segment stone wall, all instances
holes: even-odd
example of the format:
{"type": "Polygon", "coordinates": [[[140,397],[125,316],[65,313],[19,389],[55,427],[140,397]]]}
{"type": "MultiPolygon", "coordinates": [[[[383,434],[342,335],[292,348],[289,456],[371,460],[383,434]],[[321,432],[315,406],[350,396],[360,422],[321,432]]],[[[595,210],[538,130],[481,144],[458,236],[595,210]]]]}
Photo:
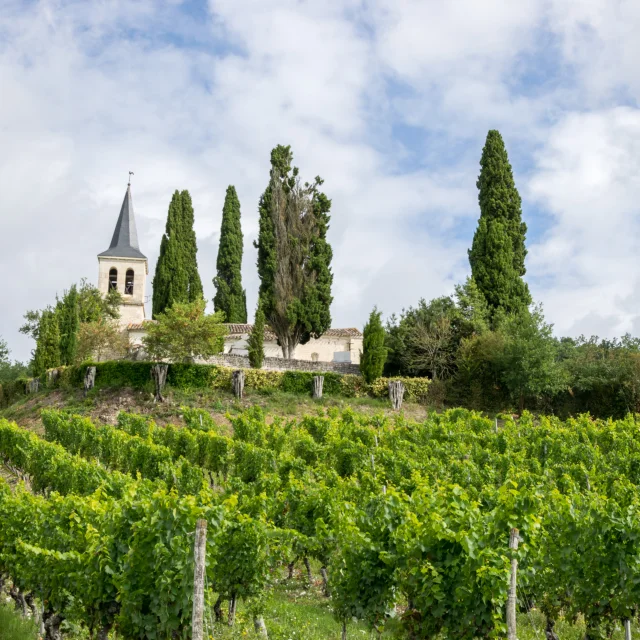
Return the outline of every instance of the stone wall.
{"type": "MultiPolygon", "coordinates": [[[[284,371],[288,370],[318,372],[334,372],[344,374],[351,374],[360,375],[359,365],[350,363],[320,362],[315,362],[308,360],[286,360],[282,358],[269,357],[265,357],[263,363],[263,369],[268,370],[277,370],[284,371]]],[[[251,368],[249,360],[247,356],[227,354],[221,354],[206,360],[207,364],[217,364],[223,366],[239,369],[246,369],[251,368]]]]}

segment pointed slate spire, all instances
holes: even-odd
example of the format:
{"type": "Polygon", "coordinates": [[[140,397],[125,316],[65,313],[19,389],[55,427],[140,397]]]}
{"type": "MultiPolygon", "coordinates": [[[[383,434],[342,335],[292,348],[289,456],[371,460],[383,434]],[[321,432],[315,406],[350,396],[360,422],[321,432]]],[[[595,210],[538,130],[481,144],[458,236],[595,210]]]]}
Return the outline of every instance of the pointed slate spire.
{"type": "Polygon", "coordinates": [[[145,259],[145,255],[141,253],[139,246],[132,201],[130,184],[129,182],[127,189],[109,249],[99,254],[99,257],[104,256],[145,259]]]}

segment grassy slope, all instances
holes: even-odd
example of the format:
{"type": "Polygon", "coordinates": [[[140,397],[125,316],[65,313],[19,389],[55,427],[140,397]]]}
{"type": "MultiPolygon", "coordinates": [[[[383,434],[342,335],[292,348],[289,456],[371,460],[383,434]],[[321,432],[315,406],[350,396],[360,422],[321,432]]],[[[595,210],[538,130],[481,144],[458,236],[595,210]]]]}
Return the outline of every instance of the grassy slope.
{"type": "MultiPolygon", "coordinates": [[[[255,404],[262,406],[266,413],[273,416],[294,417],[316,412],[325,407],[351,408],[364,413],[392,413],[387,402],[368,398],[358,399],[328,398],[318,401],[290,394],[279,393],[267,395],[249,394],[239,403],[231,394],[221,391],[201,391],[189,393],[168,389],[167,402],[157,405],[150,394],[128,390],[96,390],[85,398],[83,392],[44,392],[28,397],[0,412],[0,416],[5,417],[37,432],[42,430],[39,415],[42,408],[49,407],[67,408],[105,422],[113,422],[120,410],[149,414],[160,424],[182,424],[180,405],[207,408],[219,425],[231,429],[226,413],[233,415],[255,404]]],[[[340,627],[331,614],[330,601],[322,596],[318,581],[310,587],[306,585],[298,569],[293,580],[278,579],[266,599],[264,617],[272,640],[320,640],[340,638],[340,627]]],[[[238,608],[235,628],[215,623],[213,631],[209,626],[209,640],[226,640],[255,637],[251,613],[241,601],[238,608]]],[[[29,625],[16,626],[16,618],[11,610],[0,605],[0,640],[34,640],[35,634],[29,625]]],[[[518,614],[518,637],[522,640],[538,640],[544,638],[544,618],[534,611],[529,614],[518,614]]],[[[562,640],[581,640],[584,636],[584,627],[580,622],[573,624],[560,620],[555,629],[562,640]]],[[[428,408],[409,403],[404,405],[405,415],[415,421],[426,418],[428,408]]],[[[348,638],[379,638],[360,624],[350,624],[348,638]]],[[[613,635],[613,640],[622,640],[625,631],[620,627],[613,635]]],[[[395,637],[389,632],[382,635],[383,639],[395,637]]],[[[314,567],[314,575],[319,576],[319,569],[314,567]]]]}
{"type": "Polygon", "coordinates": [[[34,624],[29,620],[24,619],[14,611],[11,604],[0,603],[0,640],[36,640],[37,636],[37,630],[34,624]]]}

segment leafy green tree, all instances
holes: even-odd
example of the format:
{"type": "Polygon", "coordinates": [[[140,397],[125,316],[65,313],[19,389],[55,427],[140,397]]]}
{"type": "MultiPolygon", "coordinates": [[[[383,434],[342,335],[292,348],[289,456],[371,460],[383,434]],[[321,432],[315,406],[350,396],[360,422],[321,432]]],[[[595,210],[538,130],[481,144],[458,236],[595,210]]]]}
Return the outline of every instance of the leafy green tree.
{"type": "Polygon", "coordinates": [[[526,310],[508,316],[500,322],[499,331],[504,337],[503,351],[496,354],[497,362],[501,370],[501,378],[513,401],[517,401],[521,412],[524,408],[525,397],[538,397],[544,394],[553,394],[566,386],[567,381],[557,360],[557,343],[552,334],[552,326],[545,322],[541,306],[537,306],[532,311],[526,310]]]}
{"type": "Polygon", "coordinates": [[[105,359],[115,359],[124,357],[130,348],[128,333],[120,328],[112,319],[100,318],[99,320],[83,323],[79,326],[76,351],[74,355],[74,363],[78,364],[91,360],[99,362],[105,359]]]}
{"type": "Polygon", "coordinates": [[[480,217],[471,248],[468,253],[473,278],[492,311],[502,309],[508,313],[519,311],[528,307],[532,300],[527,285],[522,278],[526,272],[524,263],[526,254],[525,239],[527,228],[521,219],[521,200],[516,187],[503,139],[497,130],[491,130],[488,134],[480,162],[481,169],[477,184],[479,191],[480,217]]]}
{"type": "Polygon", "coordinates": [[[152,313],[154,318],[176,303],[185,303],[194,302],[203,296],[202,284],[198,272],[196,255],[197,249],[195,232],[193,228],[194,220],[193,206],[189,192],[185,190],[181,192],[175,190],[169,207],[165,232],[161,240],[160,251],[153,283],[152,313]]]}
{"type": "Polygon", "coordinates": [[[241,220],[240,203],[234,186],[230,185],[227,189],[223,210],[220,239],[216,266],[217,274],[213,281],[216,291],[214,299],[214,308],[216,312],[220,311],[225,312],[226,323],[247,323],[246,291],[243,289],[241,272],[243,249],[243,236],[241,226],[241,220]]]}
{"type": "Polygon", "coordinates": [[[371,383],[382,375],[387,355],[387,349],[385,346],[385,331],[381,321],[381,313],[375,306],[370,315],[368,322],[365,326],[363,332],[363,350],[360,363],[360,370],[366,382],[371,383]]]}
{"type": "Polygon", "coordinates": [[[10,350],[7,343],[4,339],[0,338],[0,364],[9,364],[9,360],[10,350]]]}
{"type": "Polygon", "coordinates": [[[261,369],[264,359],[264,342],[265,318],[261,302],[259,299],[255,317],[254,326],[249,336],[248,343],[248,356],[252,368],[261,369]]]}
{"type": "Polygon", "coordinates": [[[155,360],[169,360],[175,362],[192,362],[197,358],[207,358],[222,352],[227,329],[223,324],[223,313],[217,313],[206,315],[205,310],[206,302],[202,299],[189,303],[176,303],[156,317],[157,322],[148,324],[147,333],[143,338],[144,347],[151,358],[155,360]]]}
{"type": "Polygon", "coordinates": [[[333,275],[330,268],[332,250],[326,238],[329,225],[331,201],[319,189],[323,182],[318,176],[313,183],[301,184],[298,167],[291,167],[293,155],[289,146],[279,145],[271,151],[271,169],[269,183],[259,202],[259,235],[255,246],[258,250],[258,273],[261,281],[259,293],[263,306],[266,320],[276,335],[285,358],[292,358],[297,344],[305,344],[312,337],[319,338],[331,325],[330,309],[333,275]]]}
{"type": "Polygon", "coordinates": [[[79,325],[79,314],[78,293],[77,288],[74,284],[67,293],[65,292],[58,311],[58,319],[60,330],[60,344],[61,362],[64,366],[74,363],[77,344],[77,337],[79,325]]]}
{"type": "Polygon", "coordinates": [[[33,358],[32,369],[35,376],[39,376],[44,373],[47,369],[58,367],[61,363],[60,338],[60,332],[58,324],[58,317],[53,309],[49,308],[42,312],[39,325],[37,343],[33,358]]]}

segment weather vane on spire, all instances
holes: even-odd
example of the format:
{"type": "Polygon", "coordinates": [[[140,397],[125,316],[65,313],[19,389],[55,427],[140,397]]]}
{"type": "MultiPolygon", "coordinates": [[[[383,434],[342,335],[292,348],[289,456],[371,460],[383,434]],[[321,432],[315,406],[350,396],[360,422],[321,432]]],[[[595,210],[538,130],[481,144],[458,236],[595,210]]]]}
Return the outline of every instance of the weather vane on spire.
{"type": "Polygon", "coordinates": [[[135,172],[129,171],[129,181],[128,183],[129,187],[131,183],[131,176],[135,174],[133,173],[135,172]]]}

